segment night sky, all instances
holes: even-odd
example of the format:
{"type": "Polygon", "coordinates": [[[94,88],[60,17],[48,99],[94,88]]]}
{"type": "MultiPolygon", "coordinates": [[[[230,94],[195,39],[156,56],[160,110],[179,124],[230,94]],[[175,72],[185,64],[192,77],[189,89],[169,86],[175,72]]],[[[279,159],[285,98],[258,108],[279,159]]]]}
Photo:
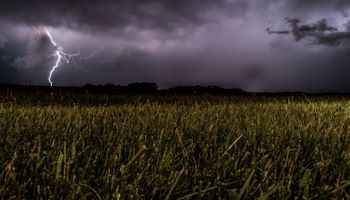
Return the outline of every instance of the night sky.
{"type": "Polygon", "coordinates": [[[73,62],[61,65],[53,76],[53,85],[83,85],[88,83],[97,84],[126,84],[134,82],[157,82],[161,89],[181,85],[213,85],[229,88],[240,88],[250,91],[295,91],[318,92],[350,92],[350,0],[113,0],[59,0],[55,1],[43,0],[0,0],[0,83],[48,85],[47,76],[56,59],[53,46],[44,30],[48,29],[59,46],[67,53],[80,52],[80,56],[74,58],[73,62]]]}

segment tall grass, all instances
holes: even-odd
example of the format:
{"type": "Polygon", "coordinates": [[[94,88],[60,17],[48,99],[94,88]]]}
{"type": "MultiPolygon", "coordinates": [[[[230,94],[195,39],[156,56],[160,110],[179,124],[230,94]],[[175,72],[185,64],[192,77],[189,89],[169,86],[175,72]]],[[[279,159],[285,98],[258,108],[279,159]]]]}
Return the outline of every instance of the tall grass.
{"type": "Polygon", "coordinates": [[[163,103],[148,101],[136,103],[93,106],[76,104],[70,105],[27,105],[12,103],[0,103],[0,198],[55,199],[205,199],[242,199],[333,198],[350,198],[350,121],[350,104],[347,100],[331,101],[301,101],[274,99],[267,100],[259,97],[250,97],[256,99],[247,102],[226,100],[218,103],[200,101],[182,100],[188,103],[163,103]]]}

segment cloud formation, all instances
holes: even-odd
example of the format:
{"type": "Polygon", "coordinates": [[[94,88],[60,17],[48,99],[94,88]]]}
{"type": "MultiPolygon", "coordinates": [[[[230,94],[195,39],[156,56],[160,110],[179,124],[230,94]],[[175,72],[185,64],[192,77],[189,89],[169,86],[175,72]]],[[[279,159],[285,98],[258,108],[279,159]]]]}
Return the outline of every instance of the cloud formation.
{"type": "Polygon", "coordinates": [[[144,28],[152,28],[167,31],[171,31],[180,27],[186,27],[205,23],[209,20],[207,14],[218,11],[238,15],[245,12],[248,4],[243,1],[235,1],[219,0],[215,1],[209,0],[189,0],[185,1],[171,0],[117,0],[113,1],[109,0],[102,0],[98,1],[92,0],[78,0],[72,1],[68,0],[54,1],[39,0],[34,2],[33,1],[13,0],[5,0],[0,8],[0,12],[3,18],[22,23],[36,25],[67,26],[71,28],[81,28],[97,30],[100,29],[108,29],[123,28],[131,25],[144,28]]]}
{"type": "Polygon", "coordinates": [[[6,42],[7,41],[5,37],[0,34],[0,48],[3,48],[6,42]]]}
{"type": "Polygon", "coordinates": [[[348,40],[350,35],[348,12],[350,8],[350,3],[346,0],[312,0],[308,1],[300,0],[185,0],[80,0],[70,1],[66,0],[54,1],[38,0],[34,1],[14,0],[2,0],[0,8],[0,74],[6,73],[10,78],[1,75],[1,82],[7,82],[31,84],[48,84],[47,75],[55,59],[46,37],[41,33],[45,26],[49,28],[58,45],[70,54],[78,51],[82,54],[69,64],[60,66],[54,77],[54,85],[79,85],[88,83],[101,84],[109,83],[124,84],[139,81],[150,81],[159,83],[160,87],[168,87],[178,85],[199,84],[241,88],[256,91],[306,90],[310,91],[331,90],[339,90],[344,91],[349,90],[329,75],[346,82],[344,75],[350,71],[346,67],[350,61],[348,40]]]}
{"type": "Polygon", "coordinates": [[[314,23],[306,24],[302,23],[299,18],[292,18],[294,19],[285,18],[286,23],[290,25],[290,30],[284,30],[274,31],[267,27],[267,32],[270,34],[281,34],[279,35],[288,34],[292,34],[295,40],[295,41],[299,41],[305,38],[311,38],[314,45],[315,44],[334,46],[338,46],[350,38],[350,31],[340,31],[335,27],[329,25],[326,19],[322,19],[314,23]]]}
{"type": "Polygon", "coordinates": [[[25,56],[21,57],[17,57],[14,61],[13,65],[19,69],[26,68],[24,69],[42,68],[45,66],[49,66],[53,59],[51,58],[55,56],[55,54],[54,49],[51,44],[49,37],[44,33],[40,32],[38,32],[29,47],[28,52],[25,56]]]}

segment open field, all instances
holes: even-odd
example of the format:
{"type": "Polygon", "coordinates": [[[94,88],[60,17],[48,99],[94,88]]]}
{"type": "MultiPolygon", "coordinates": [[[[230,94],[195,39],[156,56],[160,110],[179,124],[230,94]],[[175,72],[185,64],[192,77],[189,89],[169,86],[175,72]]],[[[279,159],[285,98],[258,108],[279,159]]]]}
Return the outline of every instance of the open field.
{"type": "Polygon", "coordinates": [[[197,199],[246,199],[329,198],[350,199],[350,99],[337,97],[300,97],[220,96],[173,96],[169,95],[151,96],[98,96],[83,94],[77,98],[73,96],[53,94],[26,96],[7,94],[1,95],[0,103],[0,197],[6,199],[11,197],[33,199],[197,199]]]}

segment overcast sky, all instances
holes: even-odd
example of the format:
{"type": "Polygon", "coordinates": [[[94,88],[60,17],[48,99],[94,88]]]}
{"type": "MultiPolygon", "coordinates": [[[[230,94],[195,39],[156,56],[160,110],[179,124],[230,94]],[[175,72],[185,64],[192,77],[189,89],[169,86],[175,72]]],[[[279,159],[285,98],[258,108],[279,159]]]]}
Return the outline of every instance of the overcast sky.
{"type": "Polygon", "coordinates": [[[60,0],[53,1],[42,0],[0,0],[0,83],[11,83],[49,85],[47,77],[56,60],[54,47],[45,31],[47,27],[58,46],[68,53],[80,53],[71,63],[62,63],[52,76],[53,85],[83,85],[87,83],[100,84],[112,83],[117,84],[126,84],[134,82],[157,82],[161,89],[178,85],[214,85],[231,88],[240,88],[251,91],[313,91],[350,92],[350,1],[346,0],[199,0],[60,0]]]}

